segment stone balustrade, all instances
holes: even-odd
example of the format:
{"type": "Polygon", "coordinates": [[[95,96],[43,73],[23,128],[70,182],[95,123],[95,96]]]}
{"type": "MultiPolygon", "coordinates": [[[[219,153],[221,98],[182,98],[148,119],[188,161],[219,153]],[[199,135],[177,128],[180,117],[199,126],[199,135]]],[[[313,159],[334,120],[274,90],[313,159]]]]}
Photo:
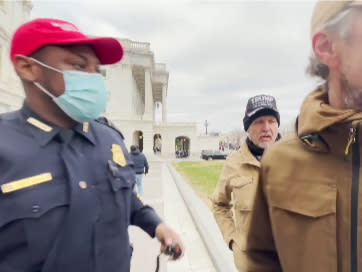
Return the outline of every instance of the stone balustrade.
{"type": "Polygon", "coordinates": [[[134,41],[127,39],[120,39],[120,43],[121,43],[125,50],[141,52],[150,52],[150,43],[144,42],[134,41]]]}

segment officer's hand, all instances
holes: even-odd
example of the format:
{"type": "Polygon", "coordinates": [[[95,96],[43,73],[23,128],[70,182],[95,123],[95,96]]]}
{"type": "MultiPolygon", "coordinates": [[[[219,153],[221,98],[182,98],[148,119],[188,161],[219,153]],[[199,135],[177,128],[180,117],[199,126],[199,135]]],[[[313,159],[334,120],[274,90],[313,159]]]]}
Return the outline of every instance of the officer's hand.
{"type": "Polygon", "coordinates": [[[169,247],[176,243],[178,244],[182,251],[182,255],[178,258],[182,258],[185,250],[182,242],[178,234],[177,234],[169,227],[164,223],[160,223],[157,227],[155,236],[161,243],[161,252],[165,254],[166,247],[169,247]]]}

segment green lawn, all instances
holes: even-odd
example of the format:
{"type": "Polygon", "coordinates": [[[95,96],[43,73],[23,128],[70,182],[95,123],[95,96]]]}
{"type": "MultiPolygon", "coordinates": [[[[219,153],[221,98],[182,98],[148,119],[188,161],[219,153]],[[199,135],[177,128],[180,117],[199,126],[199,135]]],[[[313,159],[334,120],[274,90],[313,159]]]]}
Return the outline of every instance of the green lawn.
{"type": "Polygon", "coordinates": [[[223,160],[219,160],[215,161],[211,161],[189,162],[185,162],[173,163],[176,169],[193,188],[196,192],[205,202],[209,206],[210,204],[208,200],[209,196],[213,193],[220,175],[223,166],[225,161],[223,160]]]}

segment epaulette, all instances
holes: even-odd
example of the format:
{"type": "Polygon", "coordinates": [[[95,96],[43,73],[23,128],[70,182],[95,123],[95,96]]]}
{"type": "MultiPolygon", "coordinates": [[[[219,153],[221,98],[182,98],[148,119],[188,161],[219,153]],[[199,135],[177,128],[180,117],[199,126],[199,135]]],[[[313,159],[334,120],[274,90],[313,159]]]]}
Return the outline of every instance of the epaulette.
{"type": "Polygon", "coordinates": [[[123,135],[113,124],[108,118],[104,117],[100,117],[95,120],[95,121],[102,124],[107,126],[107,127],[111,128],[117,132],[119,134],[120,134],[121,137],[124,141],[124,137],[123,135]]]}

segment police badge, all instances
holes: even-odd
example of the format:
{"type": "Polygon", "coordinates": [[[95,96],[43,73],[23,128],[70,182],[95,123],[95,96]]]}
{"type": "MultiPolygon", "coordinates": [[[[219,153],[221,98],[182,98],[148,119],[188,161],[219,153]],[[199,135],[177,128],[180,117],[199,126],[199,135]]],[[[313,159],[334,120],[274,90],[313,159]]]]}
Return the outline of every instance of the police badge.
{"type": "Polygon", "coordinates": [[[120,146],[116,144],[112,144],[112,148],[111,149],[113,157],[112,157],[114,162],[118,164],[119,166],[123,167],[127,165],[127,163],[122,149],[121,146],[120,146]]]}

